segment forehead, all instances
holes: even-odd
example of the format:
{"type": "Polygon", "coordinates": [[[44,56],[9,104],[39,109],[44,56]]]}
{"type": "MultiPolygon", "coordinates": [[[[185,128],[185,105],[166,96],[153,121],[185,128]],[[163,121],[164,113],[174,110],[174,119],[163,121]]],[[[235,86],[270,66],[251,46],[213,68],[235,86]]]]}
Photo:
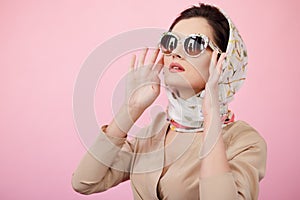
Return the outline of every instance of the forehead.
{"type": "Polygon", "coordinates": [[[199,34],[203,34],[207,36],[211,39],[213,39],[213,32],[211,27],[208,23],[206,19],[201,17],[192,17],[194,18],[185,19],[181,20],[173,27],[172,32],[179,33],[179,34],[187,36],[187,35],[192,34],[198,33],[199,34]]]}

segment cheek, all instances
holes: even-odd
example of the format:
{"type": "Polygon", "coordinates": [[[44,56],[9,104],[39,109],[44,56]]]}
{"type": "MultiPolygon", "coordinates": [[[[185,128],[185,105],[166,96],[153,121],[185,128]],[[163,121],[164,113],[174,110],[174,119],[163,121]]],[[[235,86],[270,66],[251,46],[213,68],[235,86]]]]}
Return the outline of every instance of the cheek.
{"type": "Polygon", "coordinates": [[[205,62],[207,63],[203,63],[203,65],[202,65],[197,69],[201,72],[202,76],[202,77],[205,81],[205,82],[208,80],[209,76],[209,68],[210,62],[205,62]]]}
{"type": "Polygon", "coordinates": [[[196,78],[206,82],[208,80],[209,74],[210,57],[203,57],[200,59],[196,60],[195,61],[190,63],[194,63],[191,66],[190,75],[196,78]]]}
{"type": "Polygon", "coordinates": [[[203,88],[207,80],[206,76],[206,72],[205,71],[201,69],[202,70],[194,68],[193,69],[189,71],[188,76],[186,77],[189,81],[191,85],[192,85],[194,89],[199,89],[203,88]]]}
{"type": "Polygon", "coordinates": [[[169,66],[171,62],[171,56],[169,56],[163,55],[163,65],[165,66],[169,66]]]}

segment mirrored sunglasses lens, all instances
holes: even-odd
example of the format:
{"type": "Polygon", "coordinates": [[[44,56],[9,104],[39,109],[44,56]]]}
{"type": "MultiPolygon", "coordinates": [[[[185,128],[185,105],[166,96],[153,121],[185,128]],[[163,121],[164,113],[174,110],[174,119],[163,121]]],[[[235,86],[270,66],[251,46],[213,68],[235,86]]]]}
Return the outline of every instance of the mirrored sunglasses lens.
{"type": "Polygon", "coordinates": [[[185,40],[184,45],[185,50],[189,55],[194,56],[198,55],[205,49],[207,45],[202,37],[198,36],[193,36],[189,37],[185,40]]]}
{"type": "Polygon", "coordinates": [[[177,42],[178,42],[176,37],[172,35],[164,35],[161,39],[160,45],[161,47],[162,52],[166,54],[168,54],[172,53],[172,51],[176,48],[177,44],[177,42]]]}

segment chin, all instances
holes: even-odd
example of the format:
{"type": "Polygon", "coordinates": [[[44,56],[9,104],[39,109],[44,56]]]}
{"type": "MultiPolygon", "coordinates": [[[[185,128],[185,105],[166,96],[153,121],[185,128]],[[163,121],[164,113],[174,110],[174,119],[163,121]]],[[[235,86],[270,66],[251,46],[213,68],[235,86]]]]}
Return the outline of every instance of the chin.
{"type": "Polygon", "coordinates": [[[188,91],[196,94],[198,90],[199,92],[205,88],[205,82],[201,81],[196,81],[191,83],[191,82],[187,80],[188,79],[182,76],[179,76],[179,74],[171,74],[165,73],[164,78],[164,82],[165,86],[167,86],[173,89],[175,89],[181,91],[188,91]],[[202,87],[199,87],[200,86],[202,87]]]}
{"type": "Polygon", "coordinates": [[[165,86],[167,86],[173,89],[180,90],[194,90],[192,85],[185,79],[182,77],[178,77],[174,78],[176,77],[165,76],[165,81],[164,79],[165,86]]]}
{"type": "Polygon", "coordinates": [[[164,72],[164,81],[165,85],[170,86],[175,86],[182,87],[184,85],[188,85],[188,82],[185,77],[178,74],[166,72],[165,74],[164,72]]]}

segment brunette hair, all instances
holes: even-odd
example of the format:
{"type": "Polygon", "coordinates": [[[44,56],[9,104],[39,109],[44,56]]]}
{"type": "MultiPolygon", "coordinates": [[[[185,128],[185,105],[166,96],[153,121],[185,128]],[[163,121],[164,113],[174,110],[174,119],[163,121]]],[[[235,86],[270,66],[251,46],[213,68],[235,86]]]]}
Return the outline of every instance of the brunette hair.
{"type": "Polygon", "coordinates": [[[224,52],[226,52],[226,50],[229,38],[229,24],[226,18],[221,12],[219,9],[213,6],[201,3],[199,3],[199,6],[193,6],[181,12],[179,16],[174,20],[169,29],[171,32],[174,27],[180,20],[187,19],[195,17],[201,17],[205,18],[210,26],[212,27],[213,31],[213,38],[217,46],[224,52]]]}

